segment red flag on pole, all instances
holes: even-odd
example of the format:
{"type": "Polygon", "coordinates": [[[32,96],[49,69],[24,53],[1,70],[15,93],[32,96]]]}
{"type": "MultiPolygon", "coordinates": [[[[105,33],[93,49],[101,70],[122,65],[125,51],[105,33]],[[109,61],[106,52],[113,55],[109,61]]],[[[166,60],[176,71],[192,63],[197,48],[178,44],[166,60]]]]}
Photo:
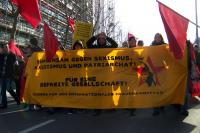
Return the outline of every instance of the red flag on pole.
{"type": "Polygon", "coordinates": [[[183,57],[186,46],[187,29],[188,27],[189,20],[186,18],[177,13],[168,7],[164,5],[158,1],[160,14],[164,25],[168,40],[170,49],[172,51],[174,55],[177,59],[181,59],[183,57]]]}
{"type": "Polygon", "coordinates": [[[71,28],[71,31],[74,32],[75,27],[74,29],[75,23],[75,22],[72,18],[68,17],[67,20],[68,18],[68,23],[71,28]]]}
{"type": "Polygon", "coordinates": [[[56,52],[58,49],[60,43],[57,39],[57,38],[54,34],[53,32],[45,22],[44,25],[44,44],[46,57],[47,61],[49,61],[53,58],[56,53],[56,52]]]}
{"type": "Polygon", "coordinates": [[[16,47],[14,40],[10,40],[8,44],[10,52],[12,52],[14,54],[19,57],[22,57],[22,53],[19,49],[19,48],[16,47]]]}
{"type": "Polygon", "coordinates": [[[38,0],[12,0],[12,2],[18,6],[20,15],[29,23],[31,24],[33,28],[36,28],[38,26],[42,19],[40,13],[38,4],[38,0]]]}

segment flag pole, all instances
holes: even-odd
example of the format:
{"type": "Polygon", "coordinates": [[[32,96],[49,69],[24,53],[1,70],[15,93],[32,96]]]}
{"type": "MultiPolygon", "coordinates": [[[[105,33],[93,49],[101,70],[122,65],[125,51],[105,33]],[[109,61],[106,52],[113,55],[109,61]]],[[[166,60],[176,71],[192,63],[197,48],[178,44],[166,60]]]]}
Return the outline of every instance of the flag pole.
{"type": "Polygon", "coordinates": [[[195,8],[196,22],[196,41],[197,45],[200,45],[200,43],[199,40],[200,42],[198,35],[198,19],[197,6],[197,0],[195,0],[195,8]]]}

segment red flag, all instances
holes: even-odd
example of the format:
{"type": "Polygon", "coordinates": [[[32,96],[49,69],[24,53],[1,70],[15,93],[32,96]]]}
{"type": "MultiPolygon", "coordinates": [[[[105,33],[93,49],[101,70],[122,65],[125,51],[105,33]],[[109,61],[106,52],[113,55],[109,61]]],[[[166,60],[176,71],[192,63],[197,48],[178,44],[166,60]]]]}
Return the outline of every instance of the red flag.
{"type": "Polygon", "coordinates": [[[69,17],[66,19],[68,19],[68,23],[71,28],[72,32],[74,32],[75,27],[74,29],[75,24],[75,21],[69,17]]]}
{"type": "Polygon", "coordinates": [[[18,6],[20,15],[29,23],[31,24],[33,28],[36,28],[38,26],[42,19],[40,13],[38,4],[38,0],[12,0],[12,2],[18,6]]]}
{"type": "Polygon", "coordinates": [[[44,44],[46,56],[47,61],[49,61],[53,58],[56,53],[56,52],[58,49],[60,43],[57,39],[53,32],[45,22],[44,25],[44,44]]]}
{"type": "Polygon", "coordinates": [[[22,53],[19,49],[19,48],[16,47],[14,40],[10,40],[9,44],[8,42],[9,49],[12,53],[19,57],[22,57],[22,53]]]}
{"type": "Polygon", "coordinates": [[[181,59],[183,57],[186,46],[186,41],[187,31],[189,20],[186,18],[180,15],[171,9],[159,2],[158,1],[159,7],[159,9],[164,26],[166,31],[169,44],[170,49],[173,53],[174,55],[177,59],[181,59]]]}

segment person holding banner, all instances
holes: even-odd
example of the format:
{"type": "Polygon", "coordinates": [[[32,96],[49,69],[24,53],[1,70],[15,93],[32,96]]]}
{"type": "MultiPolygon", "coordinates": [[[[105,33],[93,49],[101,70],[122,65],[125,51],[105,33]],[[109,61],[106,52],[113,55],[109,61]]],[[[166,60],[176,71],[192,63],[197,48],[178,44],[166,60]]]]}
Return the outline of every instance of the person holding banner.
{"type": "MultiPolygon", "coordinates": [[[[38,40],[34,37],[29,40],[30,43],[27,48],[27,61],[25,62],[27,62],[29,57],[31,57],[31,55],[35,52],[39,52],[43,51],[43,49],[39,47],[38,42],[38,40]]],[[[28,111],[40,110],[42,108],[41,105],[28,104],[26,108],[25,106],[25,110],[28,111]]]]}
{"type": "MultiPolygon", "coordinates": [[[[72,50],[78,50],[83,49],[83,42],[79,40],[76,40],[72,46],[72,50]]],[[[67,114],[76,114],[79,109],[78,110],[73,108],[69,108],[67,114]]],[[[81,110],[80,109],[80,111],[81,111],[81,110]]]]}
{"type": "MultiPolygon", "coordinates": [[[[129,48],[133,48],[136,47],[136,43],[137,41],[135,37],[136,36],[131,35],[128,39],[128,46],[129,48]]],[[[135,113],[135,109],[128,109],[130,112],[130,116],[135,116],[134,111],[135,113]]]]}
{"type": "Polygon", "coordinates": [[[101,33],[97,35],[92,37],[86,42],[87,46],[87,48],[117,48],[118,46],[118,44],[111,38],[107,36],[106,35],[104,32],[101,32],[101,33]],[[97,39],[97,43],[98,44],[94,45],[94,41],[96,41],[97,39]]]}
{"type": "MultiPolygon", "coordinates": [[[[107,36],[106,35],[104,32],[102,32],[97,35],[90,38],[86,43],[87,44],[87,48],[90,48],[88,49],[93,48],[117,48],[118,46],[118,44],[111,38],[107,36]],[[97,43],[95,46],[94,43],[96,40],[97,42],[97,43]]],[[[102,110],[100,109],[95,109],[94,112],[93,116],[99,116],[101,114],[102,110]]]]}
{"type": "MultiPolygon", "coordinates": [[[[156,33],[154,37],[154,39],[151,44],[151,46],[156,46],[166,44],[164,41],[163,37],[160,33],[156,33]]],[[[164,111],[164,106],[160,107],[153,108],[153,114],[151,115],[155,116],[159,115],[161,111],[164,111]]]]}

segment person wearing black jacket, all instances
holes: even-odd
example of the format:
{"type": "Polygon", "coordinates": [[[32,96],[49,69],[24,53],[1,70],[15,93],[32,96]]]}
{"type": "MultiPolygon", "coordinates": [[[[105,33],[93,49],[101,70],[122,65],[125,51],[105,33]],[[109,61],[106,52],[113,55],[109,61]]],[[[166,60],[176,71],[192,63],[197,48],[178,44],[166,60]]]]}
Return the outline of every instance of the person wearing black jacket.
{"type": "Polygon", "coordinates": [[[101,33],[95,36],[93,36],[86,42],[87,46],[87,48],[117,48],[118,46],[118,44],[111,38],[107,36],[106,35],[104,32],[101,33]],[[94,43],[97,39],[97,44],[95,45],[94,43]]]}
{"type": "MultiPolygon", "coordinates": [[[[93,48],[117,48],[118,46],[118,44],[111,38],[107,36],[106,35],[104,32],[102,32],[97,35],[92,37],[86,42],[87,46],[87,48],[90,48],[88,49],[93,48]],[[97,41],[97,44],[94,44],[95,41],[97,41]]],[[[95,109],[94,112],[93,116],[99,116],[101,114],[102,110],[98,109],[95,109]]]]}
{"type": "Polygon", "coordinates": [[[0,54],[0,82],[1,88],[1,92],[0,94],[1,98],[0,102],[1,100],[0,108],[7,108],[7,99],[6,90],[12,95],[16,102],[18,102],[18,99],[16,94],[12,88],[11,87],[11,82],[12,82],[14,78],[15,70],[16,65],[18,65],[16,58],[16,56],[12,53],[9,51],[9,47],[8,45],[4,45],[3,48],[3,52],[4,53],[0,54]]]}

